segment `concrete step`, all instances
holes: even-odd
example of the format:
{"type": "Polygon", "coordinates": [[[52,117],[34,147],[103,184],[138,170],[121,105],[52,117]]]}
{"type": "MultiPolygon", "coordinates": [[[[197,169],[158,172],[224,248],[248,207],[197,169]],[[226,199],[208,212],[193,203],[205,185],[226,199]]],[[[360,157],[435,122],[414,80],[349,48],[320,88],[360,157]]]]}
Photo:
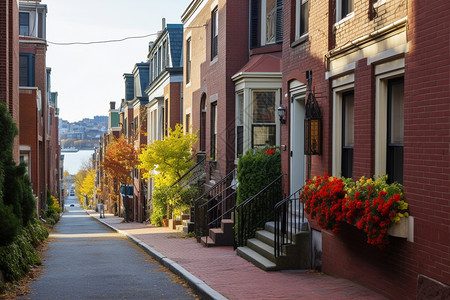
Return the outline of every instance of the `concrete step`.
{"type": "Polygon", "coordinates": [[[184,228],[186,228],[182,225],[176,225],[176,230],[179,231],[184,231],[184,228]]]}
{"type": "Polygon", "coordinates": [[[276,261],[274,254],[274,248],[271,246],[258,239],[254,238],[253,239],[249,239],[247,242],[247,247],[251,248],[253,250],[263,256],[267,259],[275,263],[276,261]]]}
{"type": "Polygon", "coordinates": [[[274,233],[270,232],[266,230],[258,230],[257,232],[256,230],[255,238],[256,238],[273,247],[274,247],[275,242],[274,241],[274,233]]]}
{"type": "Polygon", "coordinates": [[[243,258],[252,263],[256,266],[265,271],[275,271],[277,268],[276,264],[269,260],[265,257],[248,247],[238,247],[237,250],[237,255],[243,258]]]}
{"type": "Polygon", "coordinates": [[[215,246],[215,244],[214,240],[213,240],[209,237],[204,236],[203,238],[202,236],[200,241],[201,243],[204,247],[211,247],[215,246]]]}

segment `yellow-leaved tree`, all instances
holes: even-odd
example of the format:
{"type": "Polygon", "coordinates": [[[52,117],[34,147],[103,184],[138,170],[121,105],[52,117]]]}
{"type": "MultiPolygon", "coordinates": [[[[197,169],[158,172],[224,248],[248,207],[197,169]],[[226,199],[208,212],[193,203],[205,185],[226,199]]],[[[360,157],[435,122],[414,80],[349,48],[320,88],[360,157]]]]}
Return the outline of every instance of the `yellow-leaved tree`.
{"type": "Polygon", "coordinates": [[[87,199],[89,199],[89,201],[92,201],[93,193],[94,195],[95,181],[95,171],[96,170],[92,169],[87,172],[86,177],[85,177],[81,186],[80,191],[82,195],[86,195],[87,199]]]}
{"type": "Polygon", "coordinates": [[[183,134],[183,129],[181,124],[176,124],[174,130],[169,129],[169,135],[162,140],[158,140],[146,147],[139,156],[140,162],[140,168],[147,171],[145,176],[153,178],[155,183],[155,189],[152,196],[153,206],[153,213],[151,217],[152,224],[159,225],[165,216],[169,217],[171,208],[175,203],[171,203],[172,197],[170,188],[176,181],[182,177],[185,173],[194,163],[192,152],[192,147],[197,141],[197,137],[196,133],[183,134]]]}

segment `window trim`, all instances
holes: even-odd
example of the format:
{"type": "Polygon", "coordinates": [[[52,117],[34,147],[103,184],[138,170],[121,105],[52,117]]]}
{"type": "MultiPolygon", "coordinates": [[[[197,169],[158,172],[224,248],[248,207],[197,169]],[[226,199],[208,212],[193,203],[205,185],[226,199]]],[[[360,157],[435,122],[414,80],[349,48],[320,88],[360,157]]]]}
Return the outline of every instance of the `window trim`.
{"type": "Polygon", "coordinates": [[[375,175],[386,175],[387,148],[387,109],[388,87],[388,80],[398,77],[404,76],[404,57],[396,60],[388,62],[375,66],[375,167],[374,165],[375,175]]]}
{"type": "Polygon", "coordinates": [[[301,21],[301,12],[302,14],[301,5],[307,3],[308,3],[308,7],[310,4],[310,0],[295,0],[295,41],[302,39],[309,34],[309,14],[308,17],[308,27],[304,33],[300,33],[301,25],[300,27],[301,21]]]}

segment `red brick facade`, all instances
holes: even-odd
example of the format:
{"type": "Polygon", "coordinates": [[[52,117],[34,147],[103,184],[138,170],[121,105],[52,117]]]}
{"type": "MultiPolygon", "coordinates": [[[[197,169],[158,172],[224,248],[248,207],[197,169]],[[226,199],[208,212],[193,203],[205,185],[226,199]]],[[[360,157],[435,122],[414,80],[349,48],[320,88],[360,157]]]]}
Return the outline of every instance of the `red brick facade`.
{"type": "MultiPolygon", "coordinates": [[[[18,10],[17,1],[13,0],[2,0],[0,3],[0,83],[0,102],[6,104],[16,124],[19,124],[19,44],[18,21],[18,10]]],[[[15,140],[13,158],[17,163],[19,160],[19,140],[17,136],[15,140]]]]}
{"type": "MultiPolygon", "coordinates": [[[[379,6],[372,6],[374,1],[355,1],[353,16],[335,24],[335,1],[310,1],[309,34],[305,41],[294,43],[295,1],[284,1],[283,95],[288,94],[290,81],[296,80],[305,83],[305,71],[313,70],[313,84],[323,115],[323,155],[313,157],[311,176],[325,173],[332,173],[334,160],[333,153],[333,104],[341,81],[347,81],[348,85],[354,92],[354,132],[353,177],[372,176],[381,168],[377,164],[377,122],[376,109],[379,90],[385,70],[397,70],[386,78],[404,77],[404,136],[403,181],[405,201],[409,203],[410,214],[413,218],[413,241],[400,238],[391,238],[391,244],[383,250],[367,245],[363,234],[354,227],[346,226],[339,235],[322,230],[322,270],[326,273],[351,279],[394,299],[408,299],[427,297],[423,292],[428,286],[417,279],[422,275],[447,285],[450,284],[450,208],[449,187],[450,171],[449,66],[450,60],[449,21],[450,3],[446,1],[378,1],[379,6]],[[379,49],[371,48],[374,42],[379,49]],[[328,21],[324,20],[324,15],[328,15],[328,21]]],[[[282,144],[289,145],[293,132],[289,132],[289,120],[282,133],[282,144]]],[[[290,170],[289,153],[283,152],[283,170],[289,174],[290,170]]],[[[283,104],[290,108],[289,97],[283,97],[283,104]]],[[[321,230],[313,220],[311,224],[314,229],[321,230]]]]}
{"type": "MultiPolygon", "coordinates": [[[[216,58],[211,58],[211,14],[214,8],[213,1],[192,1],[202,3],[197,9],[195,18],[191,19],[189,14],[185,14],[183,22],[188,21],[184,34],[184,50],[187,38],[191,38],[192,67],[190,84],[186,82],[186,74],[184,78],[183,98],[184,104],[184,116],[191,110],[193,132],[200,130],[201,99],[206,96],[206,129],[205,136],[206,154],[208,161],[213,155],[211,151],[211,117],[212,105],[216,103],[217,145],[216,163],[211,163],[207,169],[207,180],[218,180],[234,168],[235,150],[235,86],[231,78],[248,60],[249,56],[248,49],[248,20],[249,6],[247,1],[227,1],[221,0],[217,1],[218,17],[218,54],[216,58]],[[206,24],[205,28],[199,29],[195,27],[206,24]]],[[[186,73],[186,61],[184,57],[184,68],[186,73]]],[[[200,145],[196,145],[197,152],[200,145]]]]}

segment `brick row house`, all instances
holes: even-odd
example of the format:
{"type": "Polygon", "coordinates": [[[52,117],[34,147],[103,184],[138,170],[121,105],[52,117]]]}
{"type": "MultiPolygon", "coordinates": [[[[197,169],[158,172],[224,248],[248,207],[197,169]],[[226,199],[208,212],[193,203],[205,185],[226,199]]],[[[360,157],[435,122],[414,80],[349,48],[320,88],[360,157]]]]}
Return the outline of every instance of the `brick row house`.
{"type": "Polygon", "coordinates": [[[183,119],[186,130],[198,131],[200,139],[194,151],[207,153],[207,185],[212,186],[237,165],[238,155],[251,148],[272,145],[278,146],[282,154],[283,188],[286,195],[296,192],[302,187],[309,172],[304,142],[306,101],[310,93],[315,94],[321,113],[322,131],[319,140],[321,148],[311,159],[311,176],[325,174],[358,178],[387,174],[388,180],[403,183],[405,200],[409,203],[408,238],[391,237],[391,244],[383,250],[367,245],[363,235],[350,225],[338,234],[321,229],[314,219],[309,221],[314,249],[321,258],[321,267],[324,272],[354,280],[391,298],[425,297],[430,290],[448,291],[450,261],[448,256],[450,241],[449,188],[445,183],[449,178],[449,66],[448,1],[433,1],[429,2],[406,0],[350,1],[288,0],[212,1],[192,0],[182,15],[184,52],[183,119]]]}
{"type": "Polygon", "coordinates": [[[51,69],[46,67],[46,20],[47,6],[39,1],[1,1],[1,29],[2,33],[1,50],[1,101],[7,105],[19,129],[19,135],[16,139],[14,154],[14,159],[18,162],[23,162],[27,164],[27,169],[37,201],[36,214],[40,215],[42,209],[46,209],[47,189],[58,198],[62,195],[62,187],[60,183],[62,175],[60,149],[58,133],[58,119],[57,94],[51,92],[51,69]]]}
{"type": "Polygon", "coordinates": [[[47,48],[46,37],[46,20],[47,6],[39,1],[20,1],[19,6],[19,53],[20,119],[19,127],[20,145],[20,159],[28,163],[30,178],[33,185],[33,190],[38,200],[38,213],[42,209],[46,209],[47,189],[55,196],[60,194],[60,150],[58,134],[58,114],[56,102],[52,102],[52,96],[50,87],[51,69],[46,68],[46,52],[47,48]]]}
{"type": "MultiPolygon", "coordinates": [[[[136,86],[136,74],[125,74],[125,96],[120,109],[121,130],[128,138],[131,132],[136,148],[141,146],[136,134],[146,128],[147,144],[165,138],[168,129],[181,122],[186,133],[197,132],[199,139],[192,152],[206,156],[206,190],[222,182],[236,167],[240,155],[253,148],[276,146],[281,153],[281,166],[283,174],[283,195],[298,194],[307,178],[326,173],[357,179],[387,174],[389,180],[403,184],[405,201],[409,204],[408,233],[402,237],[390,236],[390,244],[383,250],[367,244],[364,235],[353,226],[346,224],[338,234],[323,229],[307,215],[306,237],[291,255],[302,260],[302,268],[320,268],[323,272],[355,281],[388,297],[397,299],[426,298],[432,293],[443,295],[448,294],[450,259],[450,206],[448,181],[450,176],[449,66],[449,2],[442,0],[425,1],[411,0],[369,0],[365,1],[327,0],[192,0],[181,16],[182,25],[164,25],[155,42],[151,43],[146,63],[149,71],[148,86],[136,86]],[[305,113],[310,113],[306,101],[314,94],[320,113],[320,131],[313,143],[307,147],[314,155],[305,155],[305,113]],[[147,97],[145,127],[141,113],[142,102],[136,102],[137,90],[147,97]]],[[[145,220],[139,209],[151,208],[152,180],[143,185],[139,172],[135,172],[134,196],[137,200],[134,215],[136,221],[145,220]]]]}

